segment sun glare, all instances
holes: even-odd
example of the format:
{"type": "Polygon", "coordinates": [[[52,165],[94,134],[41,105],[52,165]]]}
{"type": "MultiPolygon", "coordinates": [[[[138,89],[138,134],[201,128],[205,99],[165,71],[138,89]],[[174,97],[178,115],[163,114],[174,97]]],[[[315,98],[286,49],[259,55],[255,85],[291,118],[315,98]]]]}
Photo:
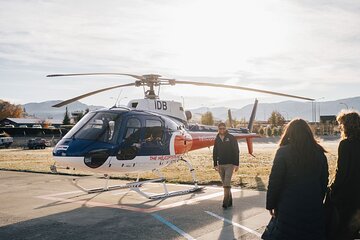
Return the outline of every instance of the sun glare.
{"type": "Polygon", "coordinates": [[[163,45],[167,48],[166,50],[174,54],[177,61],[172,61],[173,66],[168,66],[179,70],[182,74],[203,75],[231,73],[235,70],[245,70],[252,66],[248,66],[248,61],[254,58],[272,55],[286,50],[288,43],[288,31],[284,17],[265,9],[264,3],[258,5],[256,1],[228,1],[224,2],[214,1],[197,1],[190,3],[181,10],[178,10],[178,14],[169,17],[167,34],[164,38],[163,45]]]}

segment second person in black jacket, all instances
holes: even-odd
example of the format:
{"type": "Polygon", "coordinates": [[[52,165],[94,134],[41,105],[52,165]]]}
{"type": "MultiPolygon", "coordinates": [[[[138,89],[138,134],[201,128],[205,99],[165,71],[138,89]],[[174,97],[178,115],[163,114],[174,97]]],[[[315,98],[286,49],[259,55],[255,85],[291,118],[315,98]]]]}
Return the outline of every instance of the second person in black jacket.
{"type": "Polygon", "coordinates": [[[224,123],[220,123],[218,126],[218,133],[215,140],[213,151],[213,156],[214,166],[215,170],[219,172],[222,182],[224,190],[224,194],[223,207],[225,209],[232,206],[231,181],[232,176],[233,172],[238,170],[239,164],[239,150],[238,143],[236,139],[233,135],[229,134],[224,123]]]}
{"type": "Polygon", "coordinates": [[[339,114],[337,118],[342,134],[342,140],[339,145],[338,152],[338,158],[337,169],[335,179],[331,187],[331,201],[338,211],[339,217],[338,222],[339,220],[338,226],[334,226],[328,231],[331,233],[330,238],[335,240],[346,240],[359,239],[360,233],[360,117],[359,113],[352,111],[350,112],[346,111],[339,114]]]}
{"type": "Polygon", "coordinates": [[[317,143],[308,124],[303,119],[295,119],[288,124],[280,141],[280,148],[277,150],[270,176],[267,195],[266,206],[273,218],[274,222],[272,230],[264,239],[303,240],[321,240],[325,239],[325,221],[323,201],[327,189],[328,179],[328,166],[326,157],[324,154],[325,150],[317,143]]]}

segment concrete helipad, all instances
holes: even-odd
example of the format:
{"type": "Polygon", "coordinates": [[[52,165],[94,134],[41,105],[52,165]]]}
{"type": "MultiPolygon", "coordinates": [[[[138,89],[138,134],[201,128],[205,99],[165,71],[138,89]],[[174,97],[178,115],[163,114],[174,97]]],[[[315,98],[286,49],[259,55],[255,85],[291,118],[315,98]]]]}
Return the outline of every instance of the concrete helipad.
{"type": "MultiPolygon", "coordinates": [[[[268,212],[264,209],[265,201],[265,192],[237,189],[233,189],[234,204],[232,208],[225,210],[221,208],[222,188],[208,186],[201,192],[159,200],[148,200],[130,189],[91,194],[87,194],[79,190],[70,183],[70,176],[0,171],[0,239],[63,239],[67,240],[76,239],[213,239],[259,239],[270,218],[268,212]]],[[[146,184],[142,189],[148,193],[160,193],[162,189],[161,184],[146,184]]],[[[170,184],[168,186],[170,191],[183,190],[189,186],[170,184]]],[[[101,180],[89,179],[84,181],[90,186],[101,186],[101,180]]]]}

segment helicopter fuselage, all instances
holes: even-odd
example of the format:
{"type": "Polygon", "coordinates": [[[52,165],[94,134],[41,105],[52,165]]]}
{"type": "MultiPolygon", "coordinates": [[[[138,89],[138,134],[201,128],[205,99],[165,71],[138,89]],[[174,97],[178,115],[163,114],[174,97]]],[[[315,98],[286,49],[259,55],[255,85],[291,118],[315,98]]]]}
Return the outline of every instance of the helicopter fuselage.
{"type": "MultiPolygon", "coordinates": [[[[110,109],[103,109],[88,113],[64,136],[55,147],[53,151],[53,155],[57,166],[78,170],[87,170],[92,172],[107,173],[124,173],[148,171],[162,168],[181,159],[187,152],[198,149],[212,146],[217,133],[215,128],[208,128],[206,129],[202,126],[188,126],[179,120],[163,115],[147,111],[134,110],[127,108],[112,108],[110,109]]],[[[246,129],[242,131],[234,129],[232,133],[237,139],[245,138],[248,139],[257,135],[250,133],[246,129]]]]}

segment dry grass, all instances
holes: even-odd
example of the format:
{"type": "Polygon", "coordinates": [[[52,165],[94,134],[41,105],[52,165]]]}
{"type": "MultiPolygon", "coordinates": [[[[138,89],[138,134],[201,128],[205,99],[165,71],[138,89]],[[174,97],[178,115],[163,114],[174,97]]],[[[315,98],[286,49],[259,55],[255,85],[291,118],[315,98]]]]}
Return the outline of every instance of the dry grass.
{"type": "MultiPolygon", "coordinates": [[[[274,154],[276,150],[276,145],[271,143],[261,144],[254,144],[255,158],[246,153],[245,145],[242,143],[240,146],[241,152],[240,169],[233,177],[233,181],[234,185],[262,190],[266,189],[269,174],[271,169],[274,154]]],[[[4,149],[0,149],[0,169],[28,171],[49,173],[49,166],[53,163],[51,151],[51,148],[43,150],[4,149]]],[[[186,159],[190,161],[195,169],[200,184],[220,184],[218,173],[213,170],[212,165],[212,154],[210,149],[203,149],[187,154],[186,159]]],[[[191,176],[185,163],[178,163],[161,170],[164,174],[169,182],[187,183],[191,183],[191,176]]],[[[335,173],[337,154],[337,142],[329,141],[321,144],[329,151],[327,154],[330,171],[331,180],[335,173]]],[[[126,178],[136,178],[134,174],[115,175],[115,177],[126,178]]],[[[155,177],[152,173],[145,173],[140,176],[145,179],[155,177]]],[[[90,174],[85,172],[72,172],[63,170],[64,173],[85,174],[90,174]]]]}

